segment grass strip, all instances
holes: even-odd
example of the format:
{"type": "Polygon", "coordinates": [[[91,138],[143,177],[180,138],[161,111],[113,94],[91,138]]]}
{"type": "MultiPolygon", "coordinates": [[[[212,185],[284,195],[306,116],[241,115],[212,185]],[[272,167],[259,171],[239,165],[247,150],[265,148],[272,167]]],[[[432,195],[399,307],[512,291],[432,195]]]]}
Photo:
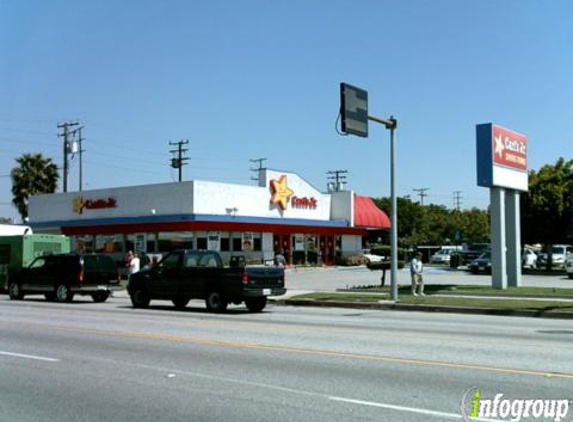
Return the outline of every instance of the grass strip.
{"type": "MultiPolygon", "coordinates": [[[[477,294],[501,296],[540,296],[549,298],[554,297],[565,297],[570,296],[573,300],[573,288],[534,287],[509,287],[503,290],[499,289],[495,289],[490,286],[438,284],[425,284],[425,290],[426,294],[477,294]]],[[[383,287],[377,286],[359,286],[348,289],[355,292],[368,293],[389,293],[391,287],[387,286],[383,287]]],[[[409,295],[411,290],[410,285],[403,285],[398,287],[399,294],[409,295]]]]}
{"type": "MultiPolygon", "coordinates": [[[[399,297],[401,303],[410,304],[463,307],[482,308],[504,310],[530,310],[549,311],[556,310],[562,312],[569,312],[573,313],[573,301],[530,300],[519,298],[496,299],[488,298],[433,297],[432,296],[416,297],[409,295],[403,295],[399,297]]],[[[385,298],[378,295],[325,292],[316,292],[307,294],[294,296],[292,299],[311,299],[321,301],[333,301],[354,302],[375,303],[385,298]]]]}

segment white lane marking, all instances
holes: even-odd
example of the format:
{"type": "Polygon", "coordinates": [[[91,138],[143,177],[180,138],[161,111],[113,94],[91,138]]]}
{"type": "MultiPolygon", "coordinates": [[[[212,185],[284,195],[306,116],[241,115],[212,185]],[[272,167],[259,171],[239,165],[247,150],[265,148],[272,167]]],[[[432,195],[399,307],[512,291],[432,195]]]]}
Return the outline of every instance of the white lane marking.
{"type": "MultiPolygon", "coordinates": [[[[450,413],[430,410],[428,409],[416,408],[394,405],[383,403],[357,400],[334,396],[330,396],[329,399],[335,401],[344,402],[359,405],[382,408],[405,412],[415,413],[430,416],[434,416],[459,420],[463,419],[462,418],[461,414],[450,413]]],[[[472,417],[471,421],[497,422],[505,422],[501,420],[484,418],[472,417]]]]}
{"type": "Polygon", "coordinates": [[[59,359],[52,358],[37,356],[24,354],[7,352],[3,351],[0,351],[0,355],[29,359],[44,361],[49,362],[58,362],[61,360],[59,359]]]}
{"type": "MultiPolygon", "coordinates": [[[[324,399],[358,405],[375,407],[404,412],[422,414],[428,416],[460,420],[464,420],[461,413],[450,413],[426,409],[401,406],[383,403],[358,400],[343,397],[331,396],[327,394],[291,388],[270,384],[233,378],[217,376],[194,372],[169,368],[158,367],[150,365],[124,362],[122,365],[126,365],[171,373],[178,373],[183,375],[246,385],[285,392],[297,395],[303,395],[323,398],[324,399]]],[[[481,422],[508,422],[503,420],[477,417],[472,417],[471,420],[481,422]]],[[[111,361],[116,364],[119,362],[111,361]]]]}

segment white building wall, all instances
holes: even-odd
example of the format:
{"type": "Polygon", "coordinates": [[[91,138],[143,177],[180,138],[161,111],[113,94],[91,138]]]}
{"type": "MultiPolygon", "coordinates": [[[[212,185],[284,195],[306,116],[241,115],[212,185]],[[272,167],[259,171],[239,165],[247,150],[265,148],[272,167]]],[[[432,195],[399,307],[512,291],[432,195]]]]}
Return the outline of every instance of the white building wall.
{"type": "Polygon", "coordinates": [[[186,182],[103,189],[80,192],[73,192],[41,195],[30,197],[29,213],[29,221],[37,223],[56,220],[79,220],[99,218],[111,218],[179,214],[189,214],[193,212],[193,199],[194,181],[186,182]],[[80,197],[82,201],[91,200],[106,200],[112,197],[116,202],[116,208],[91,209],[84,208],[80,214],[74,204],[78,204],[80,197]]]}
{"type": "MultiPolygon", "coordinates": [[[[30,198],[30,222],[39,223],[50,221],[77,221],[101,218],[114,218],[189,214],[226,216],[230,215],[265,218],[300,219],[326,221],[331,220],[331,194],[323,194],[298,175],[294,173],[266,170],[261,173],[267,182],[264,186],[254,186],[202,181],[197,181],[91,190],[90,191],[62,193],[34,196],[30,198]],[[284,211],[275,204],[271,203],[272,196],[271,181],[280,179],[282,175],[286,176],[287,186],[293,193],[284,211]],[[86,201],[108,200],[110,197],[115,201],[116,206],[97,209],[89,209],[85,207],[79,212],[78,205],[86,201]],[[293,196],[300,198],[314,198],[317,202],[316,207],[294,207],[291,202],[293,196]]],[[[347,209],[335,215],[347,220],[352,216],[351,206],[346,205],[347,209]]],[[[339,198],[336,202],[342,207],[344,198],[339,198]]]]}
{"type": "Polygon", "coordinates": [[[289,218],[319,220],[330,220],[331,208],[331,198],[330,194],[323,194],[308,182],[297,174],[287,172],[268,169],[264,169],[259,174],[259,182],[265,192],[268,211],[268,216],[276,218],[289,218]],[[300,198],[314,198],[318,201],[316,208],[294,208],[289,201],[286,210],[282,211],[275,205],[269,202],[272,196],[271,183],[272,180],[279,180],[283,175],[286,176],[287,183],[287,187],[293,191],[293,196],[300,198]]]}
{"type": "Polygon", "coordinates": [[[256,186],[240,185],[222,183],[203,181],[196,181],[194,192],[194,214],[221,215],[231,215],[226,210],[236,208],[237,212],[231,212],[237,216],[268,217],[272,216],[266,206],[269,202],[269,198],[265,189],[256,186]]]}
{"type": "Polygon", "coordinates": [[[343,191],[341,192],[332,192],[331,195],[332,200],[331,207],[330,219],[335,220],[345,220],[349,222],[351,227],[355,226],[354,225],[354,191],[343,191]]]}

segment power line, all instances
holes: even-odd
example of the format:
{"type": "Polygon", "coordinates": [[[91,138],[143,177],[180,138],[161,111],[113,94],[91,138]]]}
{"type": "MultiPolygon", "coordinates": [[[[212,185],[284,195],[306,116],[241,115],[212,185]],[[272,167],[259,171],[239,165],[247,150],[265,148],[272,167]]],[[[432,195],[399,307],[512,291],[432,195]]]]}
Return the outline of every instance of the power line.
{"type": "Polygon", "coordinates": [[[425,192],[429,190],[429,188],[420,188],[416,189],[413,189],[413,191],[418,192],[418,194],[420,197],[420,203],[423,207],[424,203],[424,198],[428,196],[425,192]]]}
{"type": "Polygon", "coordinates": [[[325,173],[328,175],[327,178],[330,182],[327,181],[327,192],[337,192],[344,191],[344,187],[346,183],[346,174],[349,172],[346,170],[332,170],[325,173]]]}

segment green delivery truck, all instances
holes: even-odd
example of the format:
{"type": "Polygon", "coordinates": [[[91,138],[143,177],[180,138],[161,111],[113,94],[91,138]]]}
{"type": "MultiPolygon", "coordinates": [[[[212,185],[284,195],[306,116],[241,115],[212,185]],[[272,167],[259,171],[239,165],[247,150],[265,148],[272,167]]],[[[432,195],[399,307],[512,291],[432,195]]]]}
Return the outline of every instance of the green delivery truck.
{"type": "Polygon", "coordinates": [[[5,293],[8,272],[20,270],[21,268],[26,267],[37,257],[43,255],[53,253],[70,253],[70,238],[64,235],[40,234],[27,234],[25,235],[0,236],[0,290],[5,293]]]}

